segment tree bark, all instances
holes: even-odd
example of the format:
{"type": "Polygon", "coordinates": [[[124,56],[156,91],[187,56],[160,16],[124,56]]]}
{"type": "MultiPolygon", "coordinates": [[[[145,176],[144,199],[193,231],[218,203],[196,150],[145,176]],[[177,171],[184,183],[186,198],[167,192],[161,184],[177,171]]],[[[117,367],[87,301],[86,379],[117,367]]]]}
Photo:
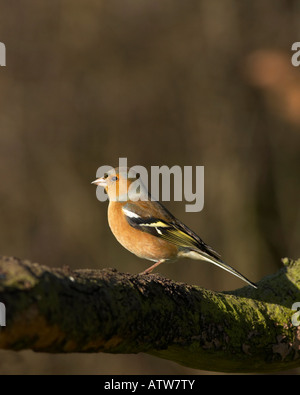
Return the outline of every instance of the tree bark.
{"type": "Polygon", "coordinates": [[[120,273],[113,269],[72,271],[67,267],[56,269],[10,257],[1,257],[0,262],[0,301],[6,306],[6,326],[0,327],[0,348],[14,350],[30,349],[36,351],[54,353],[86,352],[131,353],[143,352],[174,361],[180,364],[197,369],[228,372],[273,372],[300,366],[300,320],[298,326],[293,325],[292,318],[298,314],[291,306],[296,302],[300,302],[300,260],[294,261],[284,258],[282,270],[259,281],[257,290],[248,286],[231,292],[214,292],[195,286],[174,282],[157,274],[145,275],[135,275],[120,273]]]}

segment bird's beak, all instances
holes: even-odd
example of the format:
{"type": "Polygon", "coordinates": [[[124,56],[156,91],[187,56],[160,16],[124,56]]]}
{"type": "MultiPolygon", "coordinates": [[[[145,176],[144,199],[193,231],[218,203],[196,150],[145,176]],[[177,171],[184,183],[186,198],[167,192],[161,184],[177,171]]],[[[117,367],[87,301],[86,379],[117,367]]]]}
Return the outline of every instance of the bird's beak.
{"type": "Polygon", "coordinates": [[[94,185],[105,187],[103,188],[107,187],[107,183],[105,178],[104,180],[103,176],[102,178],[99,178],[92,182],[92,184],[96,184],[94,185]]]}

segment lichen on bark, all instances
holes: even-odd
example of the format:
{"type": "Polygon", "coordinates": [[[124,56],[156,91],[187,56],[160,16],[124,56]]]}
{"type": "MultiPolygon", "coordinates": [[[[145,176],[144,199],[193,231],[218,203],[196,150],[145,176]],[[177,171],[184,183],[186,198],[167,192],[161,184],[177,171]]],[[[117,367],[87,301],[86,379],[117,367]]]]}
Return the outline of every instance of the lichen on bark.
{"type": "Polygon", "coordinates": [[[7,314],[7,326],[0,329],[0,348],[16,350],[29,349],[37,351],[57,353],[85,352],[132,353],[144,352],[197,369],[231,372],[271,372],[300,366],[300,328],[291,323],[293,302],[300,301],[300,261],[283,260],[284,266],[276,273],[259,281],[257,291],[249,286],[230,292],[214,292],[195,286],[174,282],[157,274],[145,276],[120,273],[113,269],[73,271],[66,267],[55,269],[15,258],[1,257],[0,262],[0,301],[5,303],[7,314]]]}

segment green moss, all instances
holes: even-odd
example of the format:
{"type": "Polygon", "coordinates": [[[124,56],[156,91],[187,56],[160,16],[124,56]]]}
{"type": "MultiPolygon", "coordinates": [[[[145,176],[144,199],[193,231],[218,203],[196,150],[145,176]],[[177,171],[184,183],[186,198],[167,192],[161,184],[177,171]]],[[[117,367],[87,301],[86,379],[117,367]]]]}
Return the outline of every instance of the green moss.
{"type": "Polygon", "coordinates": [[[8,324],[11,331],[0,333],[0,345],[15,349],[31,348],[35,350],[53,352],[92,352],[129,353],[146,352],[198,369],[232,372],[263,372],[281,370],[299,365],[300,330],[291,325],[292,304],[300,299],[300,261],[287,261],[279,272],[260,281],[257,290],[247,287],[231,292],[214,292],[197,287],[173,282],[158,275],[150,276],[133,276],[109,270],[99,271],[78,271],[71,274],[63,270],[51,269],[13,259],[8,262],[0,259],[0,286],[1,296],[9,306],[8,324]]]}

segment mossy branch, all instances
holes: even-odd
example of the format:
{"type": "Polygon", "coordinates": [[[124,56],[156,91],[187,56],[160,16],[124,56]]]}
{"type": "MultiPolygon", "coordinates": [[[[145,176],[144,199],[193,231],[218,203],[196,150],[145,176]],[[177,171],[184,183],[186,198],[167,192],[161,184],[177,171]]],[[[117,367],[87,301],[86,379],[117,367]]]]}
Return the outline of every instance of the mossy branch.
{"type": "Polygon", "coordinates": [[[300,261],[283,260],[284,265],[276,274],[266,277],[258,283],[258,289],[245,287],[232,292],[214,292],[199,287],[174,282],[157,274],[145,276],[120,273],[113,269],[72,271],[68,268],[54,269],[14,258],[2,257],[0,261],[0,301],[6,306],[6,327],[0,327],[0,348],[14,350],[30,349],[36,351],[56,353],[87,352],[128,353],[144,352],[174,361],[183,365],[198,369],[229,372],[272,372],[300,366],[300,327],[292,324],[292,316],[298,312],[291,310],[293,304],[300,301],[300,261]]]}

